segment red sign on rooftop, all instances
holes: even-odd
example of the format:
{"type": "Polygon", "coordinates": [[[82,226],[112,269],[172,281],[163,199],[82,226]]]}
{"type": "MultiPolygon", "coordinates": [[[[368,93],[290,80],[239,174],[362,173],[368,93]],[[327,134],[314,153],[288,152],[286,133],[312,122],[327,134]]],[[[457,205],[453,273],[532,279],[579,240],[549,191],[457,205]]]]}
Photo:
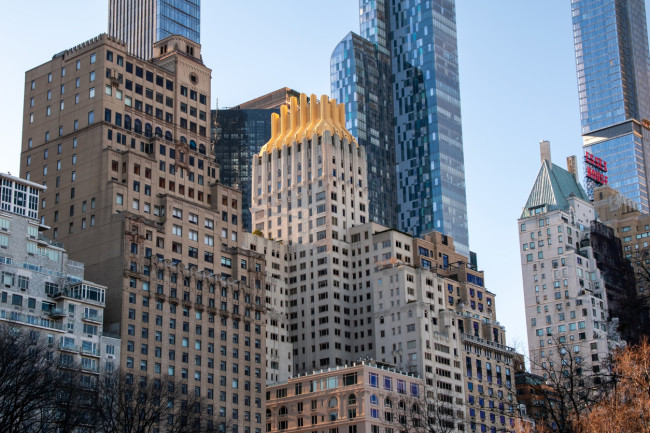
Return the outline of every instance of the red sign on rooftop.
{"type": "Polygon", "coordinates": [[[584,162],[587,165],[586,170],[586,174],[587,178],[591,180],[600,185],[608,184],[608,177],[603,173],[607,173],[607,162],[602,160],[601,158],[595,156],[589,152],[585,152],[584,162]]]}
{"type": "Polygon", "coordinates": [[[592,154],[588,152],[585,152],[585,163],[603,172],[607,172],[607,162],[598,157],[596,157],[592,154]]]}

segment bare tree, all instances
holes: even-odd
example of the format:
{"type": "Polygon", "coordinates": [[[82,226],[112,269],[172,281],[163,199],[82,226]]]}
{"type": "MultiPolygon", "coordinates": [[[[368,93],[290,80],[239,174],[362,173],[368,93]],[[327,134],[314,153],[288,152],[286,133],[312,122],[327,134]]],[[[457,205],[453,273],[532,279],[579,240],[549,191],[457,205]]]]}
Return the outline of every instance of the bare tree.
{"type": "Polygon", "coordinates": [[[94,406],[98,417],[97,423],[102,433],[150,433],[157,429],[171,433],[192,433],[196,432],[207,433],[216,431],[212,418],[205,415],[205,405],[202,398],[182,393],[180,385],[171,380],[163,382],[159,379],[143,378],[135,381],[131,375],[121,372],[113,372],[102,376],[98,382],[96,398],[94,406]]]}
{"type": "Polygon", "coordinates": [[[581,354],[574,352],[570,346],[556,337],[549,335],[551,344],[546,348],[558,352],[545,358],[539,357],[530,360],[531,364],[542,371],[543,379],[540,383],[531,385],[542,398],[543,405],[540,409],[542,416],[553,430],[562,433],[572,433],[598,402],[607,394],[608,390],[614,384],[614,378],[611,373],[611,360],[601,360],[599,365],[594,369],[585,367],[581,354]]]}
{"type": "Polygon", "coordinates": [[[81,386],[79,365],[74,364],[66,365],[67,369],[60,369],[58,360],[53,349],[49,347],[38,332],[32,329],[15,327],[9,324],[3,324],[0,328],[0,431],[8,433],[42,433],[57,432],[64,433],[73,432],[89,423],[86,416],[88,407],[83,404],[89,400],[88,392],[93,392],[81,386]]]}

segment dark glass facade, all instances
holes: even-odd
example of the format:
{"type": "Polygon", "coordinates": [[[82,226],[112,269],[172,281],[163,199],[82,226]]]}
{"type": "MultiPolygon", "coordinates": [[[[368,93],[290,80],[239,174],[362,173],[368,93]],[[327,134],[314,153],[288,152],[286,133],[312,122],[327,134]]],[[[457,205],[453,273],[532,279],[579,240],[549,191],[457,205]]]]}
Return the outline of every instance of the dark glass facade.
{"type": "Polygon", "coordinates": [[[395,150],[392,126],[392,92],[390,82],[390,59],[388,55],[378,50],[376,45],[354,33],[349,33],[335,48],[330,60],[331,83],[331,97],[344,104],[346,109],[346,127],[366,150],[368,181],[369,216],[371,220],[387,227],[397,227],[397,200],[395,170],[395,150]]]}
{"type": "Polygon", "coordinates": [[[252,165],[253,157],[271,137],[271,113],[279,113],[279,109],[238,109],[212,110],[213,127],[211,137],[215,150],[215,158],[220,167],[220,182],[229,186],[237,185],[242,192],[243,220],[243,227],[247,232],[251,232],[251,216],[250,211],[251,203],[252,165]]]}
{"type": "Polygon", "coordinates": [[[572,11],[582,131],[585,150],[607,161],[609,184],[616,189],[639,204],[644,212],[648,212],[648,195],[647,172],[650,143],[649,131],[641,126],[644,119],[650,118],[649,107],[650,101],[648,77],[648,38],[644,0],[572,0],[572,11]]]}

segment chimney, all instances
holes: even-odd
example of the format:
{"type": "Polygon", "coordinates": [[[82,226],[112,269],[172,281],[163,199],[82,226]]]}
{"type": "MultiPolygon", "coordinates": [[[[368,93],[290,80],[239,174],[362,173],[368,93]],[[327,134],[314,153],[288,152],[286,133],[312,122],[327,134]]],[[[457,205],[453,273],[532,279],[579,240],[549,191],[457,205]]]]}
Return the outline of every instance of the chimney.
{"type": "Polygon", "coordinates": [[[577,162],[577,157],[575,155],[567,157],[567,171],[573,174],[574,178],[578,181],[577,162]]]}
{"type": "Polygon", "coordinates": [[[542,140],[541,142],[540,140],[540,150],[541,162],[544,163],[544,161],[548,161],[549,165],[551,162],[551,157],[550,142],[546,140],[542,140]]]}

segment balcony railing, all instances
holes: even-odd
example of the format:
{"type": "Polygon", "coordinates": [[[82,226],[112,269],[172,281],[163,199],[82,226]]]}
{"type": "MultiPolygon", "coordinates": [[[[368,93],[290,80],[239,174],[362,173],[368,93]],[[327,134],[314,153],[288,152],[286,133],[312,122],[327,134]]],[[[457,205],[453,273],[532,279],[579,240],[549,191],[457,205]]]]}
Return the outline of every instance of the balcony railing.
{"type": "Polygon", "coordinates": [[[103,319],[103,316],[98,314],[92,313],[84,313],[83,320],[92,322],[101,323],[102,323],[103,319]]]}
{"type": "Polygon", "coordinates": [[[494,342],[478,337],[467,334],[462,334],[462,339],[468,341],[469,341],[501,350],[509,353],[516,354],[516,349],[494,342]]]}
{"type": "Polygon", "coordinates": [[[100,350],[96,348],[84,348],[82,345],[80,352],[81,354],[86,355],[98,357],[100,356],[100,350]]]}
{"type": "Polygon", "coordinates": [[[15,311],[5,310],[0,310],[0,319],[13,322],[24,323],[28,325],[61,331],[64,329],[62,323],[36,316],[28,315],[20,313],[15,311]]]}
{"type": "Polygon", "coordinates": [[[49,317],[54,318],[61,318],[66,316],[66,314],[64,310],[60,308],[52,308],[54,309],[50,309],[47,313],[49,317]]]}

